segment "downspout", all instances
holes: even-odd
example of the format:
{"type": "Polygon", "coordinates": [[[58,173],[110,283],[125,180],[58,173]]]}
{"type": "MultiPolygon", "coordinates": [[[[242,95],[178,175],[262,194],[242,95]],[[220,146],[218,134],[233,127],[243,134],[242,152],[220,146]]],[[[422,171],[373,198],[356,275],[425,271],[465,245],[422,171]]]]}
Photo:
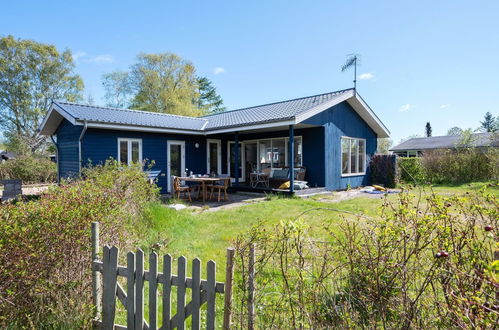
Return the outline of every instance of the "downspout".
{"type": "Polygon", "coordinates": [[[81,175],[82,159],[82,151],[81,142],[87,129],[87,122],[85,119],[84,124],[84,126],[79,138],[79,175],[81,175]]]}
{"type": "Polygon", "coordinates": [[[59,185],[60,181],[60,171],[59,154],[59,150],[58,145],[53,136],[54,135],[50,135],[51,140],[54,145],[56,149],[56,154],[57,172],[57,182],[59,185]]]}

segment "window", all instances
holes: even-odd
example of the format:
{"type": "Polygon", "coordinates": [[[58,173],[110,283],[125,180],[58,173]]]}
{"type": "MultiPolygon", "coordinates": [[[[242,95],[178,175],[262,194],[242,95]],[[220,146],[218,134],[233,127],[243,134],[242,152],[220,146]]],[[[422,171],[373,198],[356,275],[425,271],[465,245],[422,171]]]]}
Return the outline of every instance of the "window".
{"type": "Polygon", "coordinates": [[[366,159],[366,139],[361,139],[346,137],[342,137],[341,142],[342,158],[341,162],[342,166],[342,175],[357,175],[365,173],[366,159]]]}
{"type": "Polygon", "coordinates": [[[142,163],[142,139],[132,139],[118,138],[118,162],[129,165],[135,163],[142,163]]]}
{"type": "MultiPolygon", "coordinates": [[[[289,166],[288,161],[289,138],[272,138],[274,139],[260,140],[255,140],[254,142],[258,143],[258,158],[257,162],[259,171],[269,167],[276,168],[281,168],[285,166],[289,166]]],[[[300,136],[294,138],[294,167],[302,166],[303,157],[302,150],[302,137],[300,136]]]]}

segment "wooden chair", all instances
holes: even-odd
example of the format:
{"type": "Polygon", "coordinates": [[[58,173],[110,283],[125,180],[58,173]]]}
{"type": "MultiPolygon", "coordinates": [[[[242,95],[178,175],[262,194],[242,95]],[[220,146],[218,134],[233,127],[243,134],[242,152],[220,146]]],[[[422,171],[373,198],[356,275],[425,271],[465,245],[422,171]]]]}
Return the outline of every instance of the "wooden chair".
{"type": "Polygon", "coordinates": [[[217,191],[218,189],[218,202],[220,202],[221,198],[222,190],[224,193],[224,201],[228,201],[228,195],[227,190],[229,186],[230,182],[230,178],[228,177],[220,180],[222,184],[217,184],[206,186],[208,187],[206,188],[211,190],[209,198],[211,200],[216,189],[217,191]]]}
{"type": "Polygon", "coordinates": [[[174,194],[176,198],[180,199],[180,194],[183,193],[185,197],[186,193],[187,195],[188,199],[191,203],[192,201],[191,196],[190,191],[191,193],[191,187],[187,186],[183,186],[181,185],[181,181],[179,177],[174,176],[173,179],[173,186],[174,194]]]}

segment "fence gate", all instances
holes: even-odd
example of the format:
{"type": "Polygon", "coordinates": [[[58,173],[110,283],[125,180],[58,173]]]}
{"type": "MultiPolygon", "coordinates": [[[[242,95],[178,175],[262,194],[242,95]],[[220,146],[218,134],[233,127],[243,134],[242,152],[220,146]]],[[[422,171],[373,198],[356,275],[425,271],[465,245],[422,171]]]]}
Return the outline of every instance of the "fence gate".
{"type": "Polygon", "coordinates": [[[205,303],[207,307],[205,325],[206,329],[215,329],[215,312],[216,294],[225,294],[223,328],[230,329],[233,265],[234,249],[227,249],[226,283],[216,282],[216,264],[211,259],[207,264],[206,279],[201,279],[201,261],[197,258],[192,261],[192,277],[187,277],[187,262],[184,256],[177,259],[177,275],[172,272],[173,258],[168,254],[163,257],[163,267],[162,272],[158,272],[158,255],[153,251],[149,256],[149,270],[144,270],[144,252],[138,248],[136,253],[131,252],[127,254],[127,267],[118,265],[119,251],[117,247],[104,246],[102,261],[98,257],[98,223],[92,223],[93,251],[93,284],[94,304],[96,308],[96,316],[94,323],[97,328],[106,329],[184,329],[186,319],[191,317],[192,329],[201,329],[201,308],[205,303]],[[127,317],[127,326],[115,324],[116,306],[116,300],[120,301],[126,309],[127,317]],[[176,287],[176,314],[171,316],[172,298],[172,287],[176,287]],[[158,327],[158,296],[162,301],[162,326],[158,327]],[[147,322],[144,313],[145,299],[148,299],[149,313],[147,322]],[[118,281],[118,277],[126,278],[126,291],[118,281]],[[144,294],[144,285],[145,281],[149,282],[149,291],[147,298],[144,294]],[[186,304],[186,292],[187,288],[191,289],[191,300],[186,304]],[[162,294],[158,295],[158,289],[162,285],[162,294]]]}

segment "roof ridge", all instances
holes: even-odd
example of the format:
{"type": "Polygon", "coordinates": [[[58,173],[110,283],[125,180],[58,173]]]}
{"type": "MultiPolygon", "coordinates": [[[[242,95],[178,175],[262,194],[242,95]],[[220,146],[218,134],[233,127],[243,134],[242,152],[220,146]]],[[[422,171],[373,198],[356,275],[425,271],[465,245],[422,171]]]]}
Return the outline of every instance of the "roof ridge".
{"type": "Polygon", "coordinates": [[[208,121],[202,117],[194,117],[186,116],[171,114],[156,112],[139,110],[135,109],[118,108],[114,107],[108,107],[93,105],[88,105],[74,102],[62,101],[57,101],[57,100],[52,102],[59,104],[64,104],[88,107],[99,109],[104,109],[122,111],[145,113],[164,116],[170,117],[174,117],[192,119],[203,121],[208,121]]]}
{"type": "Polygon", "coordinates": [[[349,88],[347,89],[346,89],[335,91],[318,94],[314,95],[297,98],[280,101],[263,104],[259,105],[242,108],[226,111],[202,116],[199,118],[204,118],[222,114],[227,113],[245,110],[261,107],[266,106],[277,104],[294,101],[310,98],[316,97],[329,94],[336,94],[343,93],[350,90],[353,90],[353,88],[349,88]]]}

